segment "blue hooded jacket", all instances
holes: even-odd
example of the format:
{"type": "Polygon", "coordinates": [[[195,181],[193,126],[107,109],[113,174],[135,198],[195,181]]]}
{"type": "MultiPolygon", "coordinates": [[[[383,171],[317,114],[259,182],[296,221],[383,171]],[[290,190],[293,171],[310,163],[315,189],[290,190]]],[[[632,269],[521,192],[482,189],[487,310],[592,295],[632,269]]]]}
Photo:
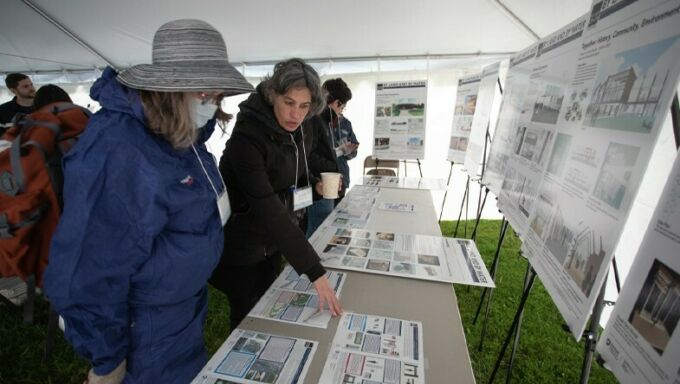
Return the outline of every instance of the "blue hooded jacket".
{"type": "Polygon", "coordinates": [[[203,144],[214,130],[214,118],[204,127],[195,145],[204,167],[204,171],[193,149],[174,150],[169,142],[147,129],[138,92],[118,84],[115,71],[108,68],[92,87],[90,96],[101,103],[102,109],[93,116],[80,140],[64,159],[64,211],[52,241],[49,262],[44,281],[45,292],[58,312],[65,320],[65,336],[78,353],[90,361],[96,374],[105,376],[127,358],[126,383],[188,383],[206,363],[203,328],[207,307],[206,282],[219,260],[223,247],[222,228],[215,195],[207,177],[206,171],[219,193],[224,188],[214,159],[203,144]]]}

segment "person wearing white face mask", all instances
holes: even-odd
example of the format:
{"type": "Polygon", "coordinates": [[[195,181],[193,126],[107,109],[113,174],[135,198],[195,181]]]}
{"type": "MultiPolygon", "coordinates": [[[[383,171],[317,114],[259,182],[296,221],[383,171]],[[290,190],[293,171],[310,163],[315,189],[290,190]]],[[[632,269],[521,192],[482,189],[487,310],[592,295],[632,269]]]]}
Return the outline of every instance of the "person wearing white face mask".
{"type": "Polygon", "coordinates": [[[197,20],[175,20],[161,26],[154,36],[152,64],[135,65],[119,74],[109,67],[91,88],[91,96],[103,106],[91,119],[84,134],[64,159],[64,211],[52,241],[44,289],[50,301],[65,321],[65,337],[92,366],[86,383],[189,383],[207,362],[203,338],[204,323],[207,310],[207,280],[218,262],[223,248],[223,226],[230,214],[228,194],[214,159],[204,146],[218,120],[226,121],[230,117],[219,109],[221,97],[250,92],[254,89],[228,61],[225,43],[220,33],[207,23],[197,20]]]}

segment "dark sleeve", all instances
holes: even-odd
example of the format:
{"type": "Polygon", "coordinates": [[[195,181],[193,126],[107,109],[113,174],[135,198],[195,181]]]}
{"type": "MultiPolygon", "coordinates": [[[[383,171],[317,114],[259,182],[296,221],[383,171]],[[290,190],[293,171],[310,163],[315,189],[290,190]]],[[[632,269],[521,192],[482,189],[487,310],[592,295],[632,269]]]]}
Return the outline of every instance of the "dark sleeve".
{"type": "Polygon", "coordinates": [[[316,116],[310,120],[310,132],[312,136],[312,148],[308,156],[309,166],[311,175],[319,177],[321,172],[338,172],[337,164],[334,158],[333,159],[334,150],[330,145],[330,140],[324,126],[325,125],[318,116],[316,116]]]}
{"type": "Polygon", "coordinates": [[[224,153],[223,160],[229,162],[221,166],[231,168],[231,174],[226,176],[232,178],[231,182],[245,197],[253,214],[257,217],[257,221],[263,224],[270,238],[298,273],[307,275],[310,280],[314,281],[326,272],[321,265],[319,256],[307,240],[304,234],[291,218],[286,208],[276,194],[270,182],[266,171],[265,154],[265,147],[257,144],[250,139],[242,136],[232,136],[231,141],[224,153]]]}

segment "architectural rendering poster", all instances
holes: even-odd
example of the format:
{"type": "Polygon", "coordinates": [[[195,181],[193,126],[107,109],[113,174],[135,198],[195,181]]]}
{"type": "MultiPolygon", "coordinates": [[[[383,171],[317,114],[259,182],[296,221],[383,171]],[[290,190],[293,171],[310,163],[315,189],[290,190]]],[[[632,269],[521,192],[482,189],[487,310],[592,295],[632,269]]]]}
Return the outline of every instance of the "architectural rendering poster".
{"type": "Polygon", "coordinates": [[[538,48],[538,42],[520,52],[510,59],[509,67],[506,78],[500,111],[492,142],[482,183],[497,196],[499,196],[509,156],[512,151],[512,144],[516,128],[519,124],[519,119],[523,111],[524,99],[529,87],[529,76],[538,48]]]}
{"type": "Polygon", "coordinates": [[[353,383],[390,384],[394,383],[417,384],[425,383],[425,368],[423,352],[423,328],[421,322],[403,320],[385,317],[359,314],[345,312],[341,318],[319,381],[321,383],[353,383]]]}
{"type": "MultiPolygon", "coordinates": [[[[270,320],[322,328],[326,328],[331,318],[330,311],[318,311],[318,295],[313,285],[307,277],[298,275],[290,265],[286,265],[283,271],[260,299],[247,316],[262,318],[270,320]]],[[[326,276],[336,296],[340,298],[346,274],[338,271],[328,271],[326,276]]]]}
{"type": "Polygon", "coordinates": [[[318,342],[284,336],[277,336],[238,328],[233,330],[227,339],[213,356],[208,363],[192,382],[192,384],[264,383],[281,383],[290,384],[303,383],[314,354],[318,346],[318,342]]]}
{"type": "Polygon", "coordinates": [[[310,242],[321,258],[324,266],[332,268],[354,270],[370,273],[381,274],[436,281],[488,287],[495,286],[473,241],[464,239],[374,231],[326,226],[318,229],[310,242]]]}
{"type": "Polygon", "coordinates": [[[374,138],[373,157],[380,159],[390,159],[394,160],[411,159],[423,159],[425,152],[427,81],[411,81],[380,83],[376,84],[376,92],[374,138]]]}
{"type": "Polygon", "coordinates": [[[680,382],[680,330],[677,325],[680,318],[680,227],[680,157],[677,157],[675,163],[630,272],[619,296],[616,305],[598,345],[597,349],[621,383],[666,383],[671,384],[680,382]]]}
{"type": "Polygon", "coordinates": [[[458,84],[452,125],[451,130],[447,161],[463,164],[465,157],[465,153],[467,149],[477,99],[477,95],[481,78],[481,73],[475,75],[466,77],[459,79],[458,84]]]}
{"type": "MultiPolygon", "coordinates": [[[[484,68],[482,74],[472,124],[467,151],[465,156],[464,165],[466,171],[473,180],[478,180],[481,173],[481,164],[484,153],[484,148],[486,137],[487,128],[489,127],[490,117],[494,102],[499,73],[500,63],[495,63],[484,68]]],[[[487,148],[487,155],[489,150],[491,148],[487,148]]]]}
{"type": "Polygon", "coordinates": [[[680,0],[623,2],[595,5],[584,33],[574,75],[558,117],[558,127],[553,150],[547,162],[547,169],[531,214],[523,245],[523,249],[557,306],[576,339],[580,338],[608,269],[614,251],[641,181],[676,87],[680,70],[680,0]],[[573,100],[580,102],[575,110],[573,100]]]}
{"type": "Polygon", "coordinates": [[[575,71],[575,63],[581,48],[581,39],[587,19],[587,14],[540,41],[538,45],[535,58],[530,60],[531,66],[528,79],[528,88],[524,94],[519,113],[512,128],[507,156],[505,160],[505,172],[498,200],[498,206],[517,233],[523,234],[528,224],[528,219],[533,207],[556,134],[558,119],[565,99],[574,97],[565,95],[575,71]]]}

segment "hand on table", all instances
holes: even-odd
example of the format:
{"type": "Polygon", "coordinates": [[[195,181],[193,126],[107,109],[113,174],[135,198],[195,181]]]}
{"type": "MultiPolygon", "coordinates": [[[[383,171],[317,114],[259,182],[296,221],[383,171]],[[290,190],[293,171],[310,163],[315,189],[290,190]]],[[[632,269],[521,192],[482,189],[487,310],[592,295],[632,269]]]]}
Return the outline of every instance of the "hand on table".
{"type": "Polygon", "coordinates": [[[342,309],[338,300],[333,290],[330,286],[329,281],[325,275],[315,280],[313,284],[318,294],[319,300],[319,312],[322,312],[327,305],[332,316],[338,316],[342,314],[342,309]]]}

